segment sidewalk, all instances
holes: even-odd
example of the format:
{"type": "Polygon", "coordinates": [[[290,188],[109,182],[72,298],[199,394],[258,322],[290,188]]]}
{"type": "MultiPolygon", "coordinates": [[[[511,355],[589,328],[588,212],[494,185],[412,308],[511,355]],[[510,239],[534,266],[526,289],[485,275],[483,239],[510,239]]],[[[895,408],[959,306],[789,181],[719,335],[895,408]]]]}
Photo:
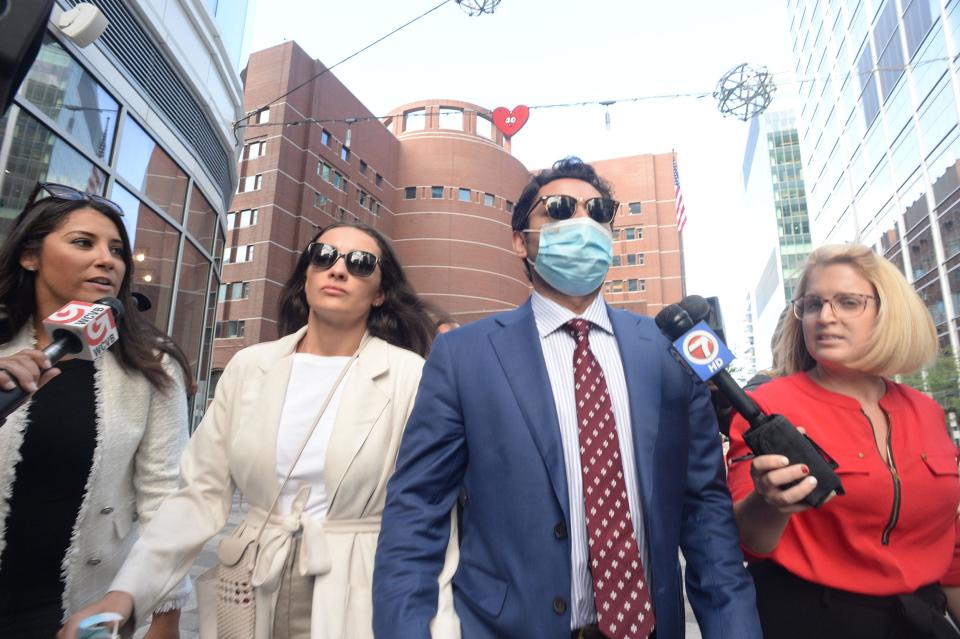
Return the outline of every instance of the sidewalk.
{"type": "MultiPolygon", "coordinates": [[[[197,610],[195,597],[191,597],[191,601],[183,610],[181,615],[180,632],[181,639],[199,639],[197,610]]],[[[218,535],[207,544],[190,571],[190,575],[194,579],[207,570],[215,565],[217,544],[223,535],[218,535]]],[[[701,635],[694,616],[689,604],[685,602],[686,608],[686,639],[701,639],[701,635]]],[[[242,519],[242,511],[238,497],[234,502],[234,507],[224,530],[224,534],[234,529],[242,519]]],[[[136,635],[138,639],[142,638],[146,630],[146,626],[139,629],[136,635]]]]}

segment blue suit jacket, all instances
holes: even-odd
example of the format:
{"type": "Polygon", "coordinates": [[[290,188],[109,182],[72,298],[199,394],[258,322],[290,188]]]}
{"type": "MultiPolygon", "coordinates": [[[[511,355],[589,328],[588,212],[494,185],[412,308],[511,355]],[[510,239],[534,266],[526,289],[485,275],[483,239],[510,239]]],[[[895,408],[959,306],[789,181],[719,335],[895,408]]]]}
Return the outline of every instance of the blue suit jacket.
{"type": "MultiPolygon", "coordinates": [[[[437,604],[438,580],[449,535],[449,512],[461,495],[460,563],[454,578],[454,596],[464,639],[522,639],[570,637],[571,550],[566,528],[570,525],[568,492],[558,420],[530,301],[520,308],[479,321],[438,338],[427,361],[416,402],[401,443],[396,471],[390,482],[374,569],[374,631],[379,639],[427,638],[437,604]]],[[[668,343],[649,318],[608,307],[626,375],[655,607],[658,639],[683,638],[685,625],[678,547],[685,555],[687,592],[705,639],[762,639],[752,582],[744,568],[723,471],[722,452],[716,421],[705,385],[695,383],[668,353],[668,343]]]]}

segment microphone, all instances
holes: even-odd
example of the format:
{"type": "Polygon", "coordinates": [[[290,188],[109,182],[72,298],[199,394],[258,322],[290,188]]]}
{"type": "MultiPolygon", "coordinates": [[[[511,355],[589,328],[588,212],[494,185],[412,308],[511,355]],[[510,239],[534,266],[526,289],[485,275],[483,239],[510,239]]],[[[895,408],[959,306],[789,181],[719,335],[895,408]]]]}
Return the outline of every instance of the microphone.
{"type": "MultiPolygon", "coordinates": [[[[52,341],[43,351],[53,366],[66,355],[73,355],[77,358],[92,361],[103,355],[119,338],[117,327],[123,316],[123,308],[118,299],[111,297],[105,297],[94,303],[71,301],[43,321],[44,328],[52,341]]],[[[4,420],[24,402],[29,395],[18,385],[10,391],[0,390],[0,420],[4,420]]]]}
{"type": "Polygon", "coordinates": [[[749,424],[749,428],[744,434],[745,441],[755,455],[776,454],[786,456],[791,464],[804,463],[810,468],[810,475],[817,479],[817,487],[802,501],[814,507],[821,506],[833,492],[843,496],[844,491],[839,478],[834,471],[835,461],[827,461],[825,452],[811,439],[799,431],[782,415],[765,415],[759,407],[739,386],[724,368],[735,358],[703,320],[695,323],[685,308],[683,303],[699,314],[699,301],[686,298],[683,302],[666,306],[655,318],[656,325],[673,343],[673,351],[693,374],[703,381],[712,380],[718,389],[749,424]]]}

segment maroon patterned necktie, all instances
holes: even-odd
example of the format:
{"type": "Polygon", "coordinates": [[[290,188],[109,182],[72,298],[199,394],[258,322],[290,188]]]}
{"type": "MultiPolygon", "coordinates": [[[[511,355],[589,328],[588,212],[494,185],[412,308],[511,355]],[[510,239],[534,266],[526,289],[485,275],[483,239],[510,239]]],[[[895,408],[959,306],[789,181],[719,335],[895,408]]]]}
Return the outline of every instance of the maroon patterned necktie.
{"type": "Polygon", "coordinates": [[[590,349],[589,338],[590,322],[582,319],[572,319],[564,325],[576,341],[573,360],[584,501],[590,564],[599,629],[611,639],[646,639],[654,629],[655,619],[630,514],[617,431],[610,398],[601,367],[590,349]]]}

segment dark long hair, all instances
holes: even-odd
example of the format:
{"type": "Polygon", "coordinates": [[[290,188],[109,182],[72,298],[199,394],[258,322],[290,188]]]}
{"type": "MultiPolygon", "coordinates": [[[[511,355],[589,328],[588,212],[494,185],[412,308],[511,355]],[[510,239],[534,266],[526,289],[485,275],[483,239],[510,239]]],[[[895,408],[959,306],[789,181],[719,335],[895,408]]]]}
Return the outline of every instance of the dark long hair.
{"type": "Polygon", "coordinates": [[[119,331],[119,341],[113,348],[124,370],[141,372],[156,389],[166,390],[173,381],[162,365],[163,354],[168,355],[182,367],[189,393],[194,392],[195,386],[186,357],[172,339],[143,318],[131,296],[130,288],[134,269],[130,241],[121,217],[109,207],[94,201],[64,199],[49,197],[36,201],[20,214],[14,227],[0,249],[0,344],[5,344],[13,339],[36,312],[35,273],[22,268],[20,261],[22,254],[31,251],[40,253],[44,238],[62,224],[70,214],[79,209],[90,208],[104,215],[115,225],[123,245],[122,258],[126,268],[116,297],[124,307],[124,324],[119,331]]]}
{"type": "MultiPolygon", "coordinates": [[[[365,224],[360,223],[338,222],[323,228],[311,239],[313,243],[327,231],[340,227],[354,228],[365,233],[375,240],[380,250],[381,290],[385,298],[381,305],[371,308],[367,321],[367,331],[391,344],[417,353],[425,357],[429,351],[434,333],[434,323],[429,314],[427,305],[417,295],[408,281],[387,238],[379,231],[365,224]]],[[[294,269],[281,294],[279,325],[280,336],[288,335],[298,330],[307,323],[309,311],[304,288],[309,261],[308,251],[303,250],[294,269]]]]}

